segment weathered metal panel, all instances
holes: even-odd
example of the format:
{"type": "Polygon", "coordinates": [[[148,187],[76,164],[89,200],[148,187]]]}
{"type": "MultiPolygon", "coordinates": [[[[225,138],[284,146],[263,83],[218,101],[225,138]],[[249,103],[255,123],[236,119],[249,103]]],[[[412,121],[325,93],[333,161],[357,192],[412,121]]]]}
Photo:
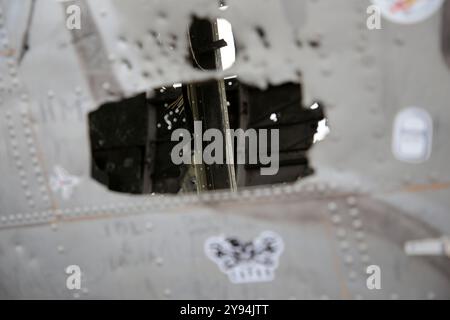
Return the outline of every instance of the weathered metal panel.
{"type": "Polygon", "coordinates": [[[450,232],[448,149],[449,123],[448,110],[450,75],[441,48],[442,10],[418,24],[400,25],[382,19],[382,30],[367,30],[366,25],[368,0],[289,1],[262,0],[232,1],[226,11],[218,10],[213,1],[200,0],[176,1],[40,1],[17,1],[2,0],[0,4],[0,190],[0,298],[276,298],[450,298],[448,257],[408,257],[403,249],[405,241],[440,237],[450,232]],[[219,193],[201,196],[130,196],[109,192],[90,178],[90,161],[87,114],[101,104],[172,83],[235,75],[243,82],[261,87],[298,80],[299,72],[308,102],[324,102],[331,132],[327,139],[315,145],[309,157],[317,175],[283,187],[242,190],[239,194],[219,193]],[[274,231],[282,237],[285,246],[273,282],[234,285],[205,254],[203,246],[208,237],[224,234],[249,242],[265,230],[274,231]],[[185,60],[188,48],[186,33],[192,13],[202,17],[224,17],[231,23],[239,50],[235,64],[225,72],[195,71],[185,60]],[[396,114],[407,107],[421,107],[429,113],[433,122],[433,143],[430,159],[420,164],[405,163],[396,159],[391,152],[393,126],[396,114]],[[81,5],[85,24],[80,31],[71,32],[65,28],[65,8],[70,4],[81,5]],[[64,268],[77,263],[83,270],[83,289],[75,294],[66,288],[64,268]],[[369,264],[378,264],[383,270],[382,291],[367,290],[365,268],[369,264]],[[27,22],[31,20],[28,32],[28,49],[22,54],[27,22]],[[257,26],[265,31],[262,38],[257,26]]]}

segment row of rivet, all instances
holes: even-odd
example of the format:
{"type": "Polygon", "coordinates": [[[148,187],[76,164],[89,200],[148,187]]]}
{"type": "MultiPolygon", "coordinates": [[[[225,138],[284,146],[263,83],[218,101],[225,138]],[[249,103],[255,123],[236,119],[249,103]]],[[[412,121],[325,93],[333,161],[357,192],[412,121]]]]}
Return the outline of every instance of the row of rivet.
{"type": "Polygon", "coordinates": [[[35,203],[32,195],[24,166],[24,164],[19,147],[16,131],[14,125],[14,120],[12,119],[12,115],[10,111],[7,111],[5,115],[6,118],[10,145],[12,149],[12,153],[14,160],[16,168],[18,171],[20,182],[22,188],[29,207],[34,209],[35,203]]]}
{"type": "Polygon", "coordinates": [[[348,232],[342,223],[344,218],[340,215],[337,203],[335,202],[329,202],[328,205],[328,211],[330,212],[332,224],[336,227],[336,237],[339,244],[339,248],[343,257],[343,261],[345,266],[349,268],[349,280],[353,281],[356,277],[356,273],[352,268],[354,260],[352,255],[350,251],[350,242],[348,238],[348,232]]]}
{"type": "MultiPolygon", "coordinates": [[[[29,157],[31,161],[33,167],[33,171],[37,182],[38,182],[40,193],[45,206],[49,206],[50,203],[49,192],[45,183],[44,175],[38,159],[36,147],[34,142],[32,130],[29,118],[28,110],[24,109],[21,111],[22,123],[25,137],[28,149],[29,157]]],[[[24,95],[22,98],[24,102],[28,100],[28,96],[24,95]]]]}
{"type": "MultiPolygon", "coordinates": [[[[191,195],[170,197],[160,196],[153,198],[153,196],[146,199],[135,201],[131,201],[114,204],[104,205],[97,205],[54,210],[45,212],[51,212],[55,215],[68,216],[90,216],[110,214],[134,214],[139,212],[153,210],[151,211],[170,209],[186,205],[225,201],[235,201],[247,202],[251,199],[256,201],[259,199],[266,199],[270,197],[276,197],[293,195],[294,196],[300,195],[309,196],[313,195],[326,196],[323,192],[327,189],[325,184],[316,185],[310,184],[302,186],[298,183],[279,187],[250,189],[240,191],[235,193],[227,192],[215,192],[196,195],[191,195]]],[[[3,223],[0,218],[0,225],[3,223]]],[[[21,221],[26,223],[26,220],[21,221]]]]}

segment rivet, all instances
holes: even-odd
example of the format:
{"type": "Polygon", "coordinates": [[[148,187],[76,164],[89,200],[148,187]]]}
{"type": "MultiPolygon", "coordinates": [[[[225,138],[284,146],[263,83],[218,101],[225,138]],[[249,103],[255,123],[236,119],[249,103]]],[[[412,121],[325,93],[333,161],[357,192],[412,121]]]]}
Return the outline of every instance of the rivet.
{"type": "Polygon", "coordinates": [[[332,212],[336,211],[337,209],[337,204],[334,202],[330,202],[328,205],[328,210],[332,212]]]}
{"type": "Polygon", "coordinates": [[[345,263],[348,264],[352,264],[353,262],[354,261],[352,256],[350,255],[346,255],[344,259],[345,263]]]}
{"type": "Polygon", "coordinates": [[[361,228],[362,227],[362,223],[361,220],[357,219],[358,220],[354,220],[353,223],[352,222],[354,228],[357,229],[361,228]]]}
{"type": "Polygon", "coordinates": [[[341,220],[340,216],[338,215],[333,215],[331,219],[334,224],[339,224],[341,220]]]}
{"type": "Polygon", "coordinates": [[[340,244],[340,246],[342,250],[347,250],[349,247],[349,243],[346,241],[342,241],[340,244]]]}
{"type": "Polygon", "coordinates": [[[347,202],[348,205],[351,206],[355,206],[356,204],[356,198],[354,197],[348,197],[347,202]]]}

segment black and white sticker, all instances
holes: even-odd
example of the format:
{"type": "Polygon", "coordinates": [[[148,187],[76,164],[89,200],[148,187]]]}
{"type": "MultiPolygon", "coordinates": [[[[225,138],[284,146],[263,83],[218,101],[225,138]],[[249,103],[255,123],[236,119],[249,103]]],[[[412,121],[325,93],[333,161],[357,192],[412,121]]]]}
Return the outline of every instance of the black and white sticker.
{"type": "Polygon", "coordinates": [[[269,231],[265,231],[252,241],[244,242],[236,238],[222,236],[208,238],[205,243],[205,252],[208,257],[218,265],[221,271],[228,275],[229,279],[232,283],[247,283],[272,281],[275,276],[275,270],[278,266],[279,258],[284,249],[284,244],[282,238],[274,232],[269,231]]]}
{"type": "Polygon", "coordinates": [[[382,14],[385,18],[393,22],[403,24],[411,24],[420,22],[428,18],[438,11],[445,0],[371,0],[375,5],[379,7],[382,14]]]}

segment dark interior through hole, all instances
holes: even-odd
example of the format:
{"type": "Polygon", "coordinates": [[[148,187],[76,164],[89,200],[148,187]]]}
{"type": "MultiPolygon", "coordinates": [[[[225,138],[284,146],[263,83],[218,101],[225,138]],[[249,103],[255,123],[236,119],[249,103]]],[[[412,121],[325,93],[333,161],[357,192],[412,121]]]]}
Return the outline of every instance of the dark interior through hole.
{"type": "MultiPolygon", "coordinates": [[[[321,105],[313,109],[303,107],[301,83],[287,83],[262,90],[242,83],[235,76],[221,80],[212,80],[199,83],[186,83],[159,88],[150,94],[143,93],[131,98],[103,105],[89,114],[89,133],[91,142],[92,170],[92,177],[113,191],[136,194],[153,193],[172,193],[193,192],[201,190],[232,189],[228,164],[204,165],[201,180],[196,165],[186,164],[175,165],[171,159],[171,151],[178,142],[170,140],[173,130],[183,128],[192,133],[194,120],[201,121],[204,129],[212,128],[224,130],[222,119],[225,113],[229,120],[229,129],[279,129],[279,169],[276,175],[262,175],[260,168],[266,166],[260,163],[236,165],[232,168],[237,188],[241,187],[289,182],[305,177],[313,173],[306,154],[312,145],[319,121],[324,120],[324,113],[321,105]],[[219,98],[226,95],[226,101],[219,98]]],[[[191,61],[194,68],[209,69],[217,68],[215,53],[224,45],[223,41],[212,39],[213,25],[210,21],[194,18],[189,34],[191,42],[191,61]]],[[[237,153],[236,147],[233,155],[236,164],[237,153]]]]}

